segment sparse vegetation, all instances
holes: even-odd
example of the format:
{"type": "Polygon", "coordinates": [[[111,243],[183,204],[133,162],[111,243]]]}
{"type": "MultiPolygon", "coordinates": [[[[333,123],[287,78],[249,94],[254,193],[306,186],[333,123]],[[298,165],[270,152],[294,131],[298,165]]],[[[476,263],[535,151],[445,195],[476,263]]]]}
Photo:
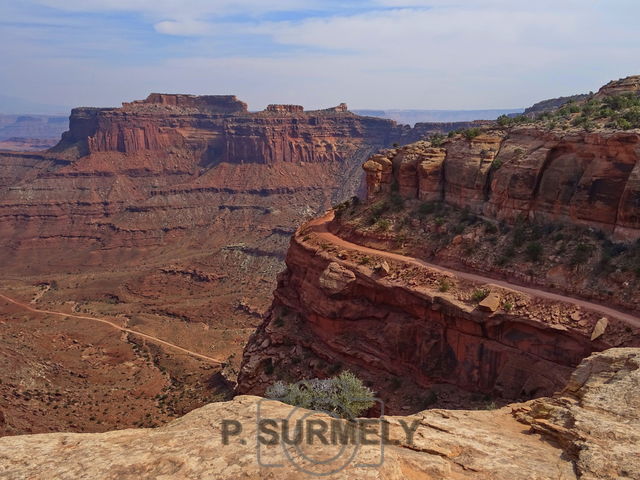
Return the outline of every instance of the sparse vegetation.
{"type": "Polygon", "coordinates": [[[489,294],[489,290],[485,289],[478,289],[474,290],[471,297],[473,301],[478,302],[479,302],[485,299],[489,294]]]}
{"type": "Polygon", "coordinates": [[[361,265],[369,265],[372,263],[372,259],[371,258],[367,256],[364,256],[360,258],[358,262],[361,265]]]}
{"type": "Polygon", "coordinates": [[[389,220],[385,219],[378,219],[375,224],[376,229],[384,232],[389,230],[391,226],[391,222],[389,220]]]}
{"type": "Polygon", "coordinates": [[[291,405],[308,409],[325,411],[334,413],[344,418],[356,418],[374,405],[374,394],[356,375],[348,371],[344,371],[338,376],[327,379],[313,379],[289,384],[279,381],[267,389],[266,394],[268,398],[275,399],[291,405]]]}
{"type": "Polygon", "coordinates": [[[527,257],[529,261],[534,262],[538,262],[541,260],[543,252],[543,247],[541,243],[537,241],[534,241],[527,244],[525,251],[527,257]]]}
{"type": "Polygon", "coordinates": [[[475,138],[479,136],[481,132],[480,128],[474,127],[475,128],[470,128],[463,131],[462,133],[465,138],[470,141],[475,138]]]}
{"type": "Polygon", "coordinates": [[[450,280],[446,278],[443,278],[438,281],[439,291],[444,293],[449,291],[453,285],[451,281],[450,280]]]}
{"type": "Polygon", "coordinates": [[[445,137],[444,135],[437,133],[431,136],[429,140],[432,146],[435,147],[440,147],[444,143],[445,137]]]}

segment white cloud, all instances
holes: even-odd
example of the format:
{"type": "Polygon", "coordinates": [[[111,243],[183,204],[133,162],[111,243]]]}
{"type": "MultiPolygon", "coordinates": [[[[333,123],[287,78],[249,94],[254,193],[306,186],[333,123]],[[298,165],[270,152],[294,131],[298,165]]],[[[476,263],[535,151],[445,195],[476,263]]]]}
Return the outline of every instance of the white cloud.
{"type": "Polygon", "coordinates": [[[525,106],[543,98],[591,90],[613,78],[640,72],[640,43],[636,31],[640,6],[630,0],[609,0],[606,4],[595,0],[536,1],[502,0],[375,0],[368,4],[393,10],[372,9],[362,14],[337,10],[323,17],[306,17],[299,11],[310,8],[331,9],[332,0],[238,0],[234,1],[192,0],[37,0],[41,4],[73,12],[135,11],[162,36],[151,33],[164,47],[142,45],[135,32],[106,31],[98,22],[85,27],[91,34],[78,38],[79,24],[52,33],[39,28],[11,27],[1,33],[13,47],[1,55],[0,87],[11,94],[51,103],[114,105],[123,100],[142,98],[151,91],[198,93],[236,93],[255,109],[274,102],[301,103],[309,107],[329,106],[344,101],[361,108],[492,108],[525,106]],[[260,14],[283,10],[297,11],[297,19],[277,22],[260,20],[260,14]],[[224,16],[238,13],[250,16],[253,22],[227,23],[224,16]],[[126,63],[101,56],[104,51],[119,52],[126,63]],[[144,58],[145,48],[152,48],[149,60],[144,58]],[[175,40],[165,35],[190,37],[175,40]]]}

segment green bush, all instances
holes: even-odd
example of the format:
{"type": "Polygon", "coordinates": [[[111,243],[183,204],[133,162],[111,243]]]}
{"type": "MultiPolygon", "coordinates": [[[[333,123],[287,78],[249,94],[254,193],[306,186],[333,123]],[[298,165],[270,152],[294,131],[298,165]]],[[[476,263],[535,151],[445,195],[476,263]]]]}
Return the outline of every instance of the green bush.
{"type": "Polygon", "coordinates": [[[446,278],[441,278],[438,283],[439,285],[439,291],[444,293],[448,291],[449,291],[452,286],[452,284],[450,280],[446,278]]]}
{"type": "Polygon", "coordinates": [[[464,136],[467,140],[471,140],[475,138],[480,135],[481,131],[479,128],[475,127],[476,128],[471,128],[467,129],[462,132],[464,136]]]}
{"type": "Polygon", "coordinates": [[[541,260],[543,252],[543,247],[541,243],[536,241],[537,242],[531,242],[527,244],[525,251],[527,258],[532,262],[538,262],[541,260]]]}
{"type": "Polygon", "coordinates": [[[588,261],[592,251],[592,246],[581,242],[577,245],[575,249],[570,263],[574,266],[586,263],[588,261]]]}
{"type": "Polygon", "coordinates": [[[389,200],[389,207],[391,211],[398,212],[403,210],[405,205],[404,199],[403,198],[399,193],[395,192],[394,192],[390,195],[389,200]]]}
{"type": "Polygon", "coordinates": [[[358,263],[361,265],[368,265],[372,263],[372,259],[371,258],[367,256],[363,256],[359,261],[358,263]]]}
{"type": "Polygon", "coordinates": [[[489,291],[486,289],[477,289],[472,293],[472,297],[471,297],[473,301],[479,302],[483,300],[489,295],[489,291]]]}
{"type": "Polygon", "coordinates": [[[378,219],[375,225],[377,230],[382,231],[387,231],[389,230],[391,226],[391,222],[389,220],[385,219],[378,219]]]}
{"type": "Polygon", "coordinates": [[[374,405],[374,394],[356,375],[348,371],[343,371],[340,375],[327,379],[317,379],[305,380],[301,382],[289,384],[279,381],[268,388],[265,395],[269,398],[281,401],[290,405],[308,409],[324,411],[334,413],[344,418],[356,418],[374,405]]]}
{"type": "Polygon", "coordinates": [[[430,137],[430,142],[433,147],[440,147],[443,143],[445,139],[445,136],[441,134],[437,133],[430,137]]]}
{"type": "Polygon", "coordinates": [[[512,125],[513,123],[513,119],[506,115],[501,115],[497,120],[498,125],[502,127],[508,127],[512,125]]]}
{"type": "Polygon", "coordinates": [[[417,210],[418,215],[422,216],[423,217],[434,213],[439,210],[440,205],[436,202],[425,202],[420,205],[417,210]]]}

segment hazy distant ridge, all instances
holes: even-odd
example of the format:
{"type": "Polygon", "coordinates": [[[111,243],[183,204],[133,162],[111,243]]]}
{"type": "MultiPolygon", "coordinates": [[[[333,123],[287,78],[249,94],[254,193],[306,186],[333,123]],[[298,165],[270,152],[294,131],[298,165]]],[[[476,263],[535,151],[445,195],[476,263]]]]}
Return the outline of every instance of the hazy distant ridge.
{"type": "Polygon", "coordinates": [[[500,116],[515,113],[522,113],[525,109],[501,109],[479,110],[403,110],[399,109],[389,110],[370,110],[366,109],[352,110],[355,114],[391,119],[403,124],[407,124],[411,125],[421,122],[458,122],[478,120],[494,120],[500,116]]]}

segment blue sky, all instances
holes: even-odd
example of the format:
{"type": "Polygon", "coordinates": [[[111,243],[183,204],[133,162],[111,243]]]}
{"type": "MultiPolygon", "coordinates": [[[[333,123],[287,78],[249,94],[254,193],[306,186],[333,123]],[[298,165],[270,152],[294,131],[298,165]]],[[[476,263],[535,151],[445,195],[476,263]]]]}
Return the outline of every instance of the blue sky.
{"type": "Polygon", "coordinates": [[[152,91],[206,94],[236,94],[256,110],[270,103],[299,103],[311,108],[329,106],[345,101],[353,108],[470,109],[522,107],[544,98],[593,90],[612,79],[640,72],[640,37],[637,33],[640,3],[635,0],[351,0],[0,0],[0,93],[46,104],[112,106],[145,96],[152,91]]]}

